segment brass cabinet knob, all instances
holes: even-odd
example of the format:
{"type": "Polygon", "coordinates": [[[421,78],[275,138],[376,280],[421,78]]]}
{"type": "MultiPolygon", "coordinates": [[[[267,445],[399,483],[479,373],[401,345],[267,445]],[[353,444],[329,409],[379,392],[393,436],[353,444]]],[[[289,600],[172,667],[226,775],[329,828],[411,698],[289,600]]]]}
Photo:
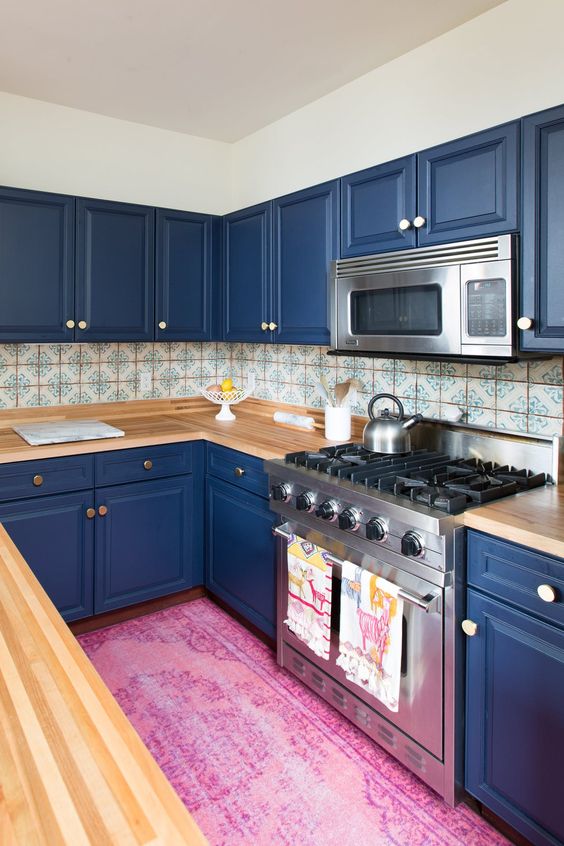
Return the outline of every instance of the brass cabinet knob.
{"type": "Polygon", "coordinates": [[[79,329],[84,330],[87,328],[87,324],[86,321],[82,320],[81,319],[78,323],[78,327],[79,329]]]}
{"type": "Polygon", "coordinates": [[[42,485],[44,480],[42,475],[36,474],[38,475],[34,475],[33,480],[33,485],[38,487],[42,485]]]}
{"type": "Polygon", "coordinates": [[[263,331],[267,331],[269,327],[269,324],[263,321],[261,324],[261,328],[263,331]]]}
{"type": "Polygon", "coordinates": [[[537,587],[537,594],[543,601],[548,603],[556,601],[556,590],[550,585],[546,584],[542,584],[537,587]]]}
{"type": "Polygon", "coordinates": [[[245,469],[240,467],[236,467],[234,471],[235,476],[239,478],[244,476],[245,474],[245,469]]]}
{"type": "Polygon", "coordinates": [[[409,220],[405,218],[399,221],[398,227],[400,231],[405,231],[410,229],[412,224],[410,220],[409,220]]]}
{"type": "Polygon", "coordinates": [[[105,505],[101,505],[100,507],[99,505],[98,512],[99,516],[103,517],[104,516],[108,513],[108,509],[105,505]]]}
{"type": "Polygon", "coordinates": [[[476,635],[478,630],[478,625],[473,621],[469,619],[462,620],[461,626],[463,631],[468,637],[472,637],[476,635]]]}
{"type": "Polygon", "coordinates": [[[524,331],[529,330],[533,327],[534,322],[532,318],[525,316],[521,316],[517,321],[517,326],[520,330],[524,331]]]}
{"type": "Polygon", "coordinates": [[[158,324],[158,328],[162,330],[166,329],[167,327],[167,325],[165,321],[160,321],[158,324]]]}
{"type": "Polygon", "coordinates": [[[275,331],[278,327],[276,323],[272,322],[271,322],[268,327],[270,331],[275,331]]]}
{"type": "Polygon", "coordinates": [[[150,460],[145,460],[143,464],[145,470],[151,470],[153,466],[153,462],[150,460]]]}
{"type": "Polygon", "coordinates": [[[96,512],[95,508],[91,507],[88,507],[86,511],[86,517],[89,519],[93,519],[95,516],[96,512]]]}
{"type": "Polygon", "coordinates": [[[75,321],[71,319],[70,319],[66,321],[66,327],[70,329],[71,329],[75,327],[75,321]]]}
{"type": "Polygon", "coordinates": [[[413,222],[413,226],[418,229],[418,228],[422,228],[426,223],[426,218],[420,215],[419,215],[414,218],[413,222]]]}

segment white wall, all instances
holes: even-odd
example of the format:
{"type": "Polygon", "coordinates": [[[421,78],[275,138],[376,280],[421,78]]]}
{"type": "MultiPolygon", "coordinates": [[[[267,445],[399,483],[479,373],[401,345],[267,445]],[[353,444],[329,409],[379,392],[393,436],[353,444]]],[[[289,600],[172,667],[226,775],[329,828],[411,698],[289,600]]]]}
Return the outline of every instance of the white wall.
{"type": "Polygon", "coordinates": [[[232,209],[242,207],[363,168],[560,103],[564,101],[564,0],[512,0],[370,73],[234,144],[232,209]]]}
{"type": "Polygon", "coordinates": [[[0,92],[0,184],[211,213],[223,213],[228,205],[231,159],[230,145],[125,121],[0,92]]]}

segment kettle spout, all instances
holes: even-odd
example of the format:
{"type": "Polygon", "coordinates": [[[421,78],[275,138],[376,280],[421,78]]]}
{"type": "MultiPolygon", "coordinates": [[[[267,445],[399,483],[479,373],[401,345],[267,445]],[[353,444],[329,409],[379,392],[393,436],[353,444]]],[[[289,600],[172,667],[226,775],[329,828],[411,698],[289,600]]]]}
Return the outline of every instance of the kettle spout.
{"type": "Polygon", "coordinates": [[[420,414],[416,414],[402,422],[401,428],[404,430],[408,430],[410,429],[423,420],[423,416],[420,414]]]}

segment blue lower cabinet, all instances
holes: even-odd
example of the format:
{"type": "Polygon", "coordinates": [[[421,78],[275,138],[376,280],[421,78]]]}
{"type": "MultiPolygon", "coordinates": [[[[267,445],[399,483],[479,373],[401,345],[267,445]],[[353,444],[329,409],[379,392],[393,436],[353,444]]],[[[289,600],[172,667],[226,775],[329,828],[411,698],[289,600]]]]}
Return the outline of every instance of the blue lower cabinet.
{"type": "Polygon", "coordinates": [[[206,523],[207,541],[206,564],[206,586],[214,594],[273,639],[275,633],[275,542],[272,533],[272,513],[269,508],[268,500],[219,479],[208,477],[206,492],[206,523]]]}
{"type": "Polygon", "coordinates": [[[70,621],[93,615],[93,560],[94,520],[87,517],[87,510],[93,506],[93,492],[85,491],[0,504],[0,521],[14,542],[47,593],[65,620],[70,621]]]}
{"type": "Polygon", "coordinates": [[[203,583],[202,550],[202,516],[198,497],[195,506],[194,476],[189,475],[99,488],[96,494],[96,570],[94,611],[98,613],[140,602],[182,590],[203,583]],[[100,517],[100,509],[108,511],[100,517]]]}
{"type": "Polygon", "coordinates": [[[564,816],[562,796],[562,762],[564,758],[564,630],[470,589],[468,593],[467,616],[477,624],[477,635],[467,638],[466,788],[474,796],[537,846],[560,846],[564,841],[564,816]]]}

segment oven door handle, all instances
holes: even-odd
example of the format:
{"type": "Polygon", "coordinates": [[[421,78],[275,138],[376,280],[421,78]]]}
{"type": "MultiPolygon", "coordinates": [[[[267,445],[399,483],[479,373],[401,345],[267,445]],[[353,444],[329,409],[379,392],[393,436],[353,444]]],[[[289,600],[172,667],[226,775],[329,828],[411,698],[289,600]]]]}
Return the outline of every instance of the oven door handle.
{"type": "MultiPolygon", "coordinates": [[[[419,596],[400,588],[398,592],[397,596],[407,603],[422,609],[427,613],[440,611],[441,605],[441,595],[440,591],[432,591],[424,597],[419,596]]],[[[272,533],[287,541],[292,537],[292,533],[285,529],[286,524],[273,527],[272,533]]],[[[342,567],[344,560],[325,550],[330,561],[337,566],[342,567]]]]}

